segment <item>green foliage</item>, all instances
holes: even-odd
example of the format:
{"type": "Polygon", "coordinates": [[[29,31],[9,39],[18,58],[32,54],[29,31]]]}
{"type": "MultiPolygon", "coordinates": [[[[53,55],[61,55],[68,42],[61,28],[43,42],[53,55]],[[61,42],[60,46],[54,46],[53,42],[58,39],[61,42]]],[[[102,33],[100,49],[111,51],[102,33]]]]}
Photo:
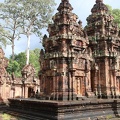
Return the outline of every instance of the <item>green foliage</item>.
{"type": "MultiPolygon", "coordinates": [[[[11,74],[14,72],[14,73],[17,77],[20,76],[21,76],[21,71],[25,65],[26,63],[26,53],[24,52],[19,53],[18,55],[15,55],[14,61],[12,61],[12,57],[11,55],[10,60],[7,70],[10,75],[11,74]]],[[[40,49],[33,49],[35,50],[30,50],[30,65],[31,63],[34,67],[36,71],[36,77],[38,74],[39,69],[40,71],[39,58],[40,53],[39,55],[40,52],[40,49]]]]}
{"type": "Polygon", "coordinates": [[[11,60],[10,60],[7,68],[7,72],[11,75],[14,73],[16,76],[20,76],[20,71],[19,73],[20,68],[20,64],[18,62],[11,60]]]}
{"type": "Polygon", "coordinates": [[[2,40],[5,40],[3,39],[10,41],[12,45],[12,58],[14,61],[14,50],[15,40],[19,40],[21,35],[22,34],[26,35],[29,40],[31,35],[34,34],[40,37],[42,33],[41,32],[42,29],[46,27],[51,20],[51,19],[55,4],[54,0],[4,0],[4,3],[0,3],[0,20],[2,24],[0,25],[5,32],[0,32],[0,36],[2,36],[2,40]]]}
{"type": "Polygon", "coordinates": [[[112,7],[110,5],[106,5],[110,14],[112,14],[112,7]]]}
{"type": "Polygon", "coordinates": [[[20,1],[22,0],[17,0],[20,5],[22,6],[22,10],[21,13],[23,17],[22,20],[23,34],[28,35],[26,36],[33,34],[33,33],[38,36],[41,36],[41,32],[42,28],[48,27],[47,26],[48,24],[51,20],[52,15],[54,8],[55,5],[54,0],[28,0],[20,1]]]}
{"type": "Polygon", "coordinates": [[[1,27],[0,26],[0,47],[4,46],[5,48],[7,44],[8,46],[9,43],[5,37],[1,35],[2,34],[7,34],[5,30],[4,32],[4,29],[1,27]]]}
{"type": "Polygon", "coordinates": [[[2,38],[6,39],[6,40],[11,42],[12,46],[12,58],[14,61],[14,43],[16,39],[17,41],[20,37],[20,34],[21,30],[20,32],[21,24],[20,25],[21,21],[21,15],[20,10],[21,12],[21,7],[17,4],[18,3],[14,1],[14,4],[13,2],[9,2],[9,3],[6,1],[3,2],[5,3],[0,3],[0,16],[1,26],[0,24],[1,28],[5,31],[0,33],[0,34],[2,37],[2,38]]]}
{"type": "Polygon", "coordinates": [[[19,53],[17,56],[16,54],[14,60],[19,63],[20,67],[20,69],[21,71],[24,66],[25,66],[26,62],[26,56],[25,52],[23,52],[19,53]]]}
{"type": "Polygon", "coordinates": [[[39,54],[40,56],[39,52],[40,54],[40,49],[34,49],[36,50],[31,50],[30,53],[30,62],[34,67],[36,71],[36,75],[38,75],[38,71],[40,70],[39,59],[39,54]]]}
{"type": "Polygon", "coordinates": [[[112,7],[108,5],[107,6],[110,14],[113,15],[114,19],[114,22],[118,24],[118,25],[120,29],[120,9],[112,9],[112,7]]]}
{"type": "Polygon", "coordinates": [[[115,23],[119,23],[118,24],[120,28],[120,9],[113,9],[112,12],[112,14],[114,18],[115,23]]]}
{"type": "MultiPolygon", "coordinates": [[[[21,1],[23,0],[17,0],[17,1],[22,8],[21,12],[22,18],[22,20],[21,25],[23,33],[27,38],[27,56],[26,63],[29,64],[29,55],[30,41],[30,37],[33,33],[34,34],[39,37],[41,37],[42,33],[41,30],[46,27],[47,27],[48,24],[51,20],[52,15],[54,8],[55,5],[54,0],[27,0],[21,1]]],[[[10,0],[13,1],[15,0],[10,0]]]]}

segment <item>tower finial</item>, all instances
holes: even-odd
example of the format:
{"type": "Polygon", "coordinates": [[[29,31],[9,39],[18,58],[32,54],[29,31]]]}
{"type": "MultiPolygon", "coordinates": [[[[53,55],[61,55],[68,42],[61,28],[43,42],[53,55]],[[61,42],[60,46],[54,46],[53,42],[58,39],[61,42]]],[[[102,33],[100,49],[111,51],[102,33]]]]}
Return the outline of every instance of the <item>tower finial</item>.
{"type": "Polygon", "coordinates": [[[69,4],[69,0],[61,0],[61,2],[57,10],[59,11],[64,9],[63,8],[69,9],[71,12],[73,9],[70,3],[69,4]]]}
{"type": "Polygon", "coordinates": [[[61,0],[62,2],[66,1],[70,1],[68,0],[61,0]]]}
{"type": "Polygon", "coordinates": [[[97,3],[103,2],[103,0],[96,0],[96,4],[97,3]]]}

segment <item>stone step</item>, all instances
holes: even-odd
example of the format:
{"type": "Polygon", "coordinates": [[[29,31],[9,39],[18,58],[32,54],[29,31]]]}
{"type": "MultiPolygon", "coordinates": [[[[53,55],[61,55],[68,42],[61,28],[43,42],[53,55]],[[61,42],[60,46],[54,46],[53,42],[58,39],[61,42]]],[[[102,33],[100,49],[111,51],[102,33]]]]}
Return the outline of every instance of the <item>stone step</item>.
{"type": "MultiPolygon", "coordinates": [[[[15,110],[9,109],[4,112],[8,114],[9,114],[17,118],[18,116],[19,120],[49,120],[41,117],[37,117],[37,116],[38,115],[34,116],[31,114],[27,112],[25,114],[25,111],[22,112],[22,111],[17,112],[19,111],[17,110],[13,109],[15,110]]],[[[12,120],[12,119],[11,118],[11,120],[12,120]]]]}

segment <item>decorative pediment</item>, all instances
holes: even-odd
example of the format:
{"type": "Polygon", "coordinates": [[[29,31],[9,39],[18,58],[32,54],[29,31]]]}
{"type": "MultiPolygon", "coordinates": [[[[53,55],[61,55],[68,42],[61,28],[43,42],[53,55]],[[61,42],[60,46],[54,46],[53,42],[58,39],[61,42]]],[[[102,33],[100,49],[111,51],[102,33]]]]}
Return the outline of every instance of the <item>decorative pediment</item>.
{"type": "Polygon", "coordinates": [[[30,63],[29,65],[25,65],[21,72],[22,73],[22,77],[25,78],[33,77],[35,73],[35,69],[30,63]]]}

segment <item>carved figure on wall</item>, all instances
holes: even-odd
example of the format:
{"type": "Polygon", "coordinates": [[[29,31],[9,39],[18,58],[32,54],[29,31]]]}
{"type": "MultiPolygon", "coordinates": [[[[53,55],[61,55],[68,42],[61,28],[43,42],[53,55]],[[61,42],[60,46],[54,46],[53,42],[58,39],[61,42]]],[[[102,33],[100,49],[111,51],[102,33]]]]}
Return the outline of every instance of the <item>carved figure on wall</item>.
{"type": "Polygon", "coordinates": [[[78,65],[80,69],[85,69],[85,59],[79,59],[79,61],[78,65]]]}
{"type": "Polygon", "coordinates": [[[67,51],[67,48],[66,43],[67,42],[63,41],[61,47],[63,53],[67,51]]]}
{"type": "Polygon", "coordinates": [[[51,69],[55,67],[56,66],[56,62],[53,60],[51,60],[50,63],[50,67],[51,69]]]}

